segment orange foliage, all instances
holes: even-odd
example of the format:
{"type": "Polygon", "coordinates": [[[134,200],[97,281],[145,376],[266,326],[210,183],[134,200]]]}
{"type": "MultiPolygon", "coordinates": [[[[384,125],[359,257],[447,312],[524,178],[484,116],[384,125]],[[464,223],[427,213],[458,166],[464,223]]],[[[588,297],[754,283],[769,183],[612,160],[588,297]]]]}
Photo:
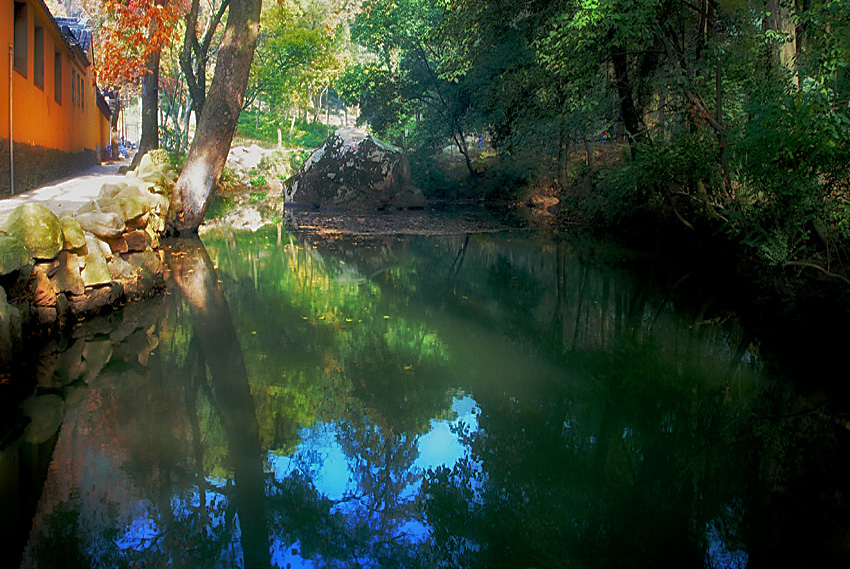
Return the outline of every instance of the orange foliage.
{"type": "Polygon", "coordinates": [[[100,0],[100,13],[103,21],[99,31],[99,60],[96,65],[98,83],[116,85],[134,82],[145,74],[145,64],[149,55],[159,52],[172,41],[177,23],[185,8],[179,0],[100,0]]]}

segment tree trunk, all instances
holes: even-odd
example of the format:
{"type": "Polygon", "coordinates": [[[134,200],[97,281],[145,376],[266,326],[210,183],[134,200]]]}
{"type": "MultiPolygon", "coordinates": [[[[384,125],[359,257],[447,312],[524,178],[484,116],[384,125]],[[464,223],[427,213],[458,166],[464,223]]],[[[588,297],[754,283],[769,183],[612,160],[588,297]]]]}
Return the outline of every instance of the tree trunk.
{"type": "Polygon", "coordinates": [[[632,93],[632,86],[628,72],[628,62],[625,52],[617,48],[612,48],[611,53],[611,59],[613,67],[615,80],[615,85],[617,92],[620,105],[620,111],[621,115],[629,142],[632,143],[640,140],[641,136],[639,132],[639,118],[632,93]]]}
{"type": "Polygon", "coordinates": [[[313,124],[317,124],[320,118],[322,107],[322,101],[327,89],[327,87],[318,92],[318,94],[314,101],[315,114],[313,120],[313,124]]]}
{"type": "Polygon", "coordinates": [[[463,129],[457,128],[455,135],[455,142],[459,151],[463,156],[473,185],[477,186],[478,180],[478,175],[473,166],[471,160],[468,147],[463,129]]]}
{"type": "Polygon", "coordinates": [[[116,88],[113,92],[114,107],[112,111],[110,131],[111,131],[111,159],[116,161],[119,157],[119,146],[120,142],[119,137],[119,120],[121,111],[120,94],[120,90],[116,88]]]}
{"type": "Polygon", "coordinates": [[[189,131],[191,123],[191,115],[194,107],[194,103],[191,94],[187,94],[186,103],[183,118],[183,128],[181,132],[180,150],[181,152],[188,147],[189,135],[189,131]]]}
{"type": "Polygon", "coordinates": [[[768,4],[770,15],[766,22],[768,27],[782,35],[783,41],[773,44],[772,59],[772,64],[780,73],[784,72],[788,74],[790,80],[796,87],[798,79],[797,75],[793,73],[796,53],[796,28],[793,7],[780,0],[770,0],[768,4]]]}
{"type": "Polygon", "coordinates": [[[330,106],[331,108],[330,100],[330,93],[328,89],[325,103],[326,111],[326,124],[330,125],[330,106]]]}
{"type": "Polygon", "coordinates": [[[146,62],[146,72],[142,79],[142,109],[141,138],[138,149],[131,165],[131,169],[135,168],[144,154],[159,147],[158,140],[158,113],[159,93],[158,89],[159,81],[160,52],[154,52],[149,55],[146,62]]]}
{"type": "Polygon", "coordinates": [[[557,180],[559,188],[565,190],[568,183],[568,172],[569,150],[570,138],[566,126],[562,124],[559,129],[559,138],[557,164],[557,180]]]}
{"type": "Polygon", "coordinates": [[[202,111],[206,98],[206,67],[210,48],[217,28],[225,12],[229,8],[230,0],[223,0],[215,13],[209,21],[201,39],[197,38],[197,20],[199,9],[199,0],[193,0],[190,9],[186,15],[186,28],[183,47],[179,57],[180,67],[186,79],[189,92],[194,102],[194,110],[197,118],[202,111]]]}
{"type": "Polygon", "coordinates": [[[195,135],[184,167],[176,185],[182,200],[182,207],[172,228],[178,232],[196,232],[217,186],[235,132],[258,36],[261,0],[232,0],[212,83],[197,125],[195,135]]]}
{"type": "Polygon", "coordinates": [[[180,54],[179,59],[180,66],[186,79],[189,92],[192,98],[196,103],[196,109],[202,109],[205,96],[205,86],[198,81],[193,64],[193,53],[197,49],[198,43],[196,34],[197,20],[199,9],[199,0],[192,0],[190,9],[186,15],[186,25],[183,48],[180,54]]]}

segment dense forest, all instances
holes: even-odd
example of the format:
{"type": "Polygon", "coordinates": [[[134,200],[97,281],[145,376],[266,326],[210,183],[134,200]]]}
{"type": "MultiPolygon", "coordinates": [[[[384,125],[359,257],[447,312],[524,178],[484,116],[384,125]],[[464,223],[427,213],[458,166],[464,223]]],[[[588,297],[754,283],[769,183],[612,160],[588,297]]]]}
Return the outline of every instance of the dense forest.
{"type": "MultiPolygon", "coordinates": [[[[653,232],[660,227],[732,243],[761,270],[814,276],[839,283],[848,281],[850,122],[850,3],[846,0],[543,0],[468,2],[453,0],[284,0],[263,5],[255,54],[242,105],[239,134],[275,142],[305,140],[303,132],[344,112],[347,125],[350,109],[360,124],[409,151],[416,183],[433,199],[524,200],[532,190],[559,198],[565,216],[632,233],[653,232]]],[[[160,49],[159,142],[180,154],[188,149],[190,114],[200,112],[220,43],[224,15],[243,0],[225,0],[206,5],[193,2],[187,16],[170,22],[172,41],[160,49]]],[[[102,26],[121,20],[105,11],[102,26]]]]}
{"type": "Polygon", "coordinates": [[[376,0],[365,3],[353,26],[354,36],[377,55],[363,71],[363,116],[376,131],[399,142],[407,131],[413,152],[434,151],[450,139],[465,158],[471,179],[487,176],[485,163],[473,161],[469,142],[482,133],[496,151],[502,183],[490,187],[496,192],[514,180],[554,186],[565,203],[602,223],[640,227],[664,215],[688,230],[727,236],[765,264],[780,266],[815,266],[843,281],[850,216],[848,187],[849,127],[850,2],[597,0],[550,2],[441,2],[376,0]]]}

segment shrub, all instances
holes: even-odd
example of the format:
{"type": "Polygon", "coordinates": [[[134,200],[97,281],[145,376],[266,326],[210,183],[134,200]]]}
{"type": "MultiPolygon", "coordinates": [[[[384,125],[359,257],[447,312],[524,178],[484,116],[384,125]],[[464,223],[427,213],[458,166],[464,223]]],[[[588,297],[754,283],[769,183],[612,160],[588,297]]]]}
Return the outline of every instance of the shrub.
{"type": "Polygon", "coordinates": [[[811,253],[814,244],[811,239],[815,226],[832,224],[831,232],[848,237],[847,167],[850,132],[850,119],[833,104],[827,90],[805,88],[796,92],[753,101],[748,109],[752,118],[742,131],[736,148],[743,177],[740,206],[735,219],[734,229],[745,243],[771,263],[780,264],[799,256],[811,253]]]}

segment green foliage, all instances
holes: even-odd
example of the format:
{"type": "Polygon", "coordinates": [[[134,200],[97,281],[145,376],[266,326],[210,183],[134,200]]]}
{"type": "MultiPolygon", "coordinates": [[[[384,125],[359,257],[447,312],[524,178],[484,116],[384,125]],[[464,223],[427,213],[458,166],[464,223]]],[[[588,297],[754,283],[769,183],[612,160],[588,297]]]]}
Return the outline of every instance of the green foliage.
{"type": "Polygon", "coordinates": [[[242,112],[240,116],[237,131],[237,135],[243,138],[276,145],[278,140],[278,128],[281,132],[281,140],[284,148],[318,148],[329,134],[329,127],[319,123],[307,122],[302,119],[297,119],[291,135],[289,137],[289,122],[280,120],[274,114],[264,111],[257,111],[253,109],[249,109],[242,112]]]}
{"type": "Polygon", "coordinates": [[[656,143],[646,142],[634,145],[634,154],[624,159],[621,166],[606,172],[600,184],[603,196],[597,200],[600,209],[594,213],[598,220],[608,225],[634,228],[649,221],[662,208],[665,198],[664,189],[677,195],[677,206],[690,220],[705,221],[708,196],[705,188],[717,188],[721,182],[721,172],[716,158],[718,151],[716,141],[704,131],[682,132],[669,143],[656,143]]]}
{"type": "Polygon", "coordinates": [[[653,187],[640,178],[640,171],[645,170],[651,172],[664,171],[663,156],[651,155],[630,167],[610,169],[604,172],[595,190],[588,195],[577,196],[578,200],[574,206],[599,224],[625,231],[632,231],[640,228],[650,221],[661,206],[661,196],[653,187]]]}
{"type": "MultiPolygon", "coordinates": [[[[301,149],[293,149],[295,150],[275,151],[262,157],[257,168],[265,180],[269,178],[275,178],[281,180],[285,180],[292,176],[309,156],[312,151],[301,149]]],[[[263,185],[267,184],[264,180],[263,185]]]]}
{"type": "Polygon", "coordinates": [[[322,96],[343,72],[351,57],[350,51],[349,22],[352,17],[353,4],[346,2],[328,1],[304,2],[297,0],[286,0],[266,6],[262,16],[261,31],[252,65],[245,105],[258,101],[268,108],[279,124],[291,116],[299,116],[308,110],[317,115],[322,105],[322,96]]]}
{"type": "Polygon", "coordinates": [[[365,66],[355,79],[361,83],[361,117],[381,136],[405,148],[439,157],[447,144],[454,144],[459,152],[464,155],[471,183],[475,183],[476,173],[471,163],[472,158],[467,139],[481,124],[478,116],[473,111],[473,103],[477,95],[474,85],[467,78],[468,63],[461,57],[464,38],[456,34],[448,25],[445,5],[424,0],[367,0],[353,27],[353,37],[376,54],[377,62],[365,66]]]}
{"type": "Polygon", "coordinates": [[[339,102],[361,105],[360,119],[377,134],[409,151],[415,182],[431,197],[479,200],[516,197],[527,183],[560,188],[563,202],[598,221],[636,229],[656,227],[659,216],[713,235],[722,233],[775,267],[798,258],[847,258],[850,217],[847,165],[850,155],[850,6],[846,0],[770,5],[746,1],[691,4],[661,0],[584,0],[573,2],[461,2],[454,0],[363,0],[358,14],[336,6],[333,18],[292,0],[266,10],[255,78],[262,105],[240,118],[240,134],[275,145],[279,127],[286,146],[315,147],[327,136],[327,129],[298,119],[290,139],[289,121],[297,109],[317,108],[316,90],[333,85],[339,102]],[[488,143],[483,153],[473,142],[481,132],[488,143]],[[612,145],[598,146],[603,131],[612,145]]]}
{"type": "Polygon", "coordinates": [[[205,220],[218,219],[223,218],[234,211],[239,203],[231,196],[218,192],[214,196],[209,205],[205,214],[205,220]]]}
{"type": "Polygon", "coordinates": [[[310,150],[298,149],[289,153],[289,165],[290,171],[294,173],[304,162],[308,159],[312,152],[310,150]]]}
{"type": "Polygon", "coordinates": [[[227,193],[239,181],[238,176],[235,170],[227,166],[225,166],[222,171],[219,181],[219,185],[222,193],[227,193]]]}
{"type": "Polygon", "coordinates": [[[152,159],[153,164],[158,165],[172,165],[171,163],[169,154],[167,150],[163,148],[157,148],[159,149],[154,149],[148,152],[148,156],[152,159]]]}
{"type": "Polygon", "coordinates": [[[366,72],[367,67],[364,63],[358,62],[351,65],[348,65],[336,81],[334,85],[335,89],[343,103],[351,106],[360,104],[360,97],[364,90],[367,77],[366,72]]]}
{"type": "Polygon", "coordinates": [[[748,110],[753,118],[744,128],[737,146],[744,182],[734,227],[745,243],[756,250],[771,263],[782,264],[803,254],[814,245],[810,241],[814,224],[834,222],[839,232],[846,231],[846,203],[847,160],[850,155],[850,114],[834,105],[829,90],[804,87],[801,91],[752,100],[748,110]]]}
{"type": "Polygon", "coordinates": [[[159,144],[170,152],[178,152],[183,146],[183,134],[178,130],[174,128],[171,124],[166,123],[158,125],[159,131],[159,144]]]}
{"type": "Polygon", "coordinates": [[[255,170],[251,170],[249,173],[249,182],[252,187],[259,187],[268,185],[266,178],[263,174],[255,170]]]}

